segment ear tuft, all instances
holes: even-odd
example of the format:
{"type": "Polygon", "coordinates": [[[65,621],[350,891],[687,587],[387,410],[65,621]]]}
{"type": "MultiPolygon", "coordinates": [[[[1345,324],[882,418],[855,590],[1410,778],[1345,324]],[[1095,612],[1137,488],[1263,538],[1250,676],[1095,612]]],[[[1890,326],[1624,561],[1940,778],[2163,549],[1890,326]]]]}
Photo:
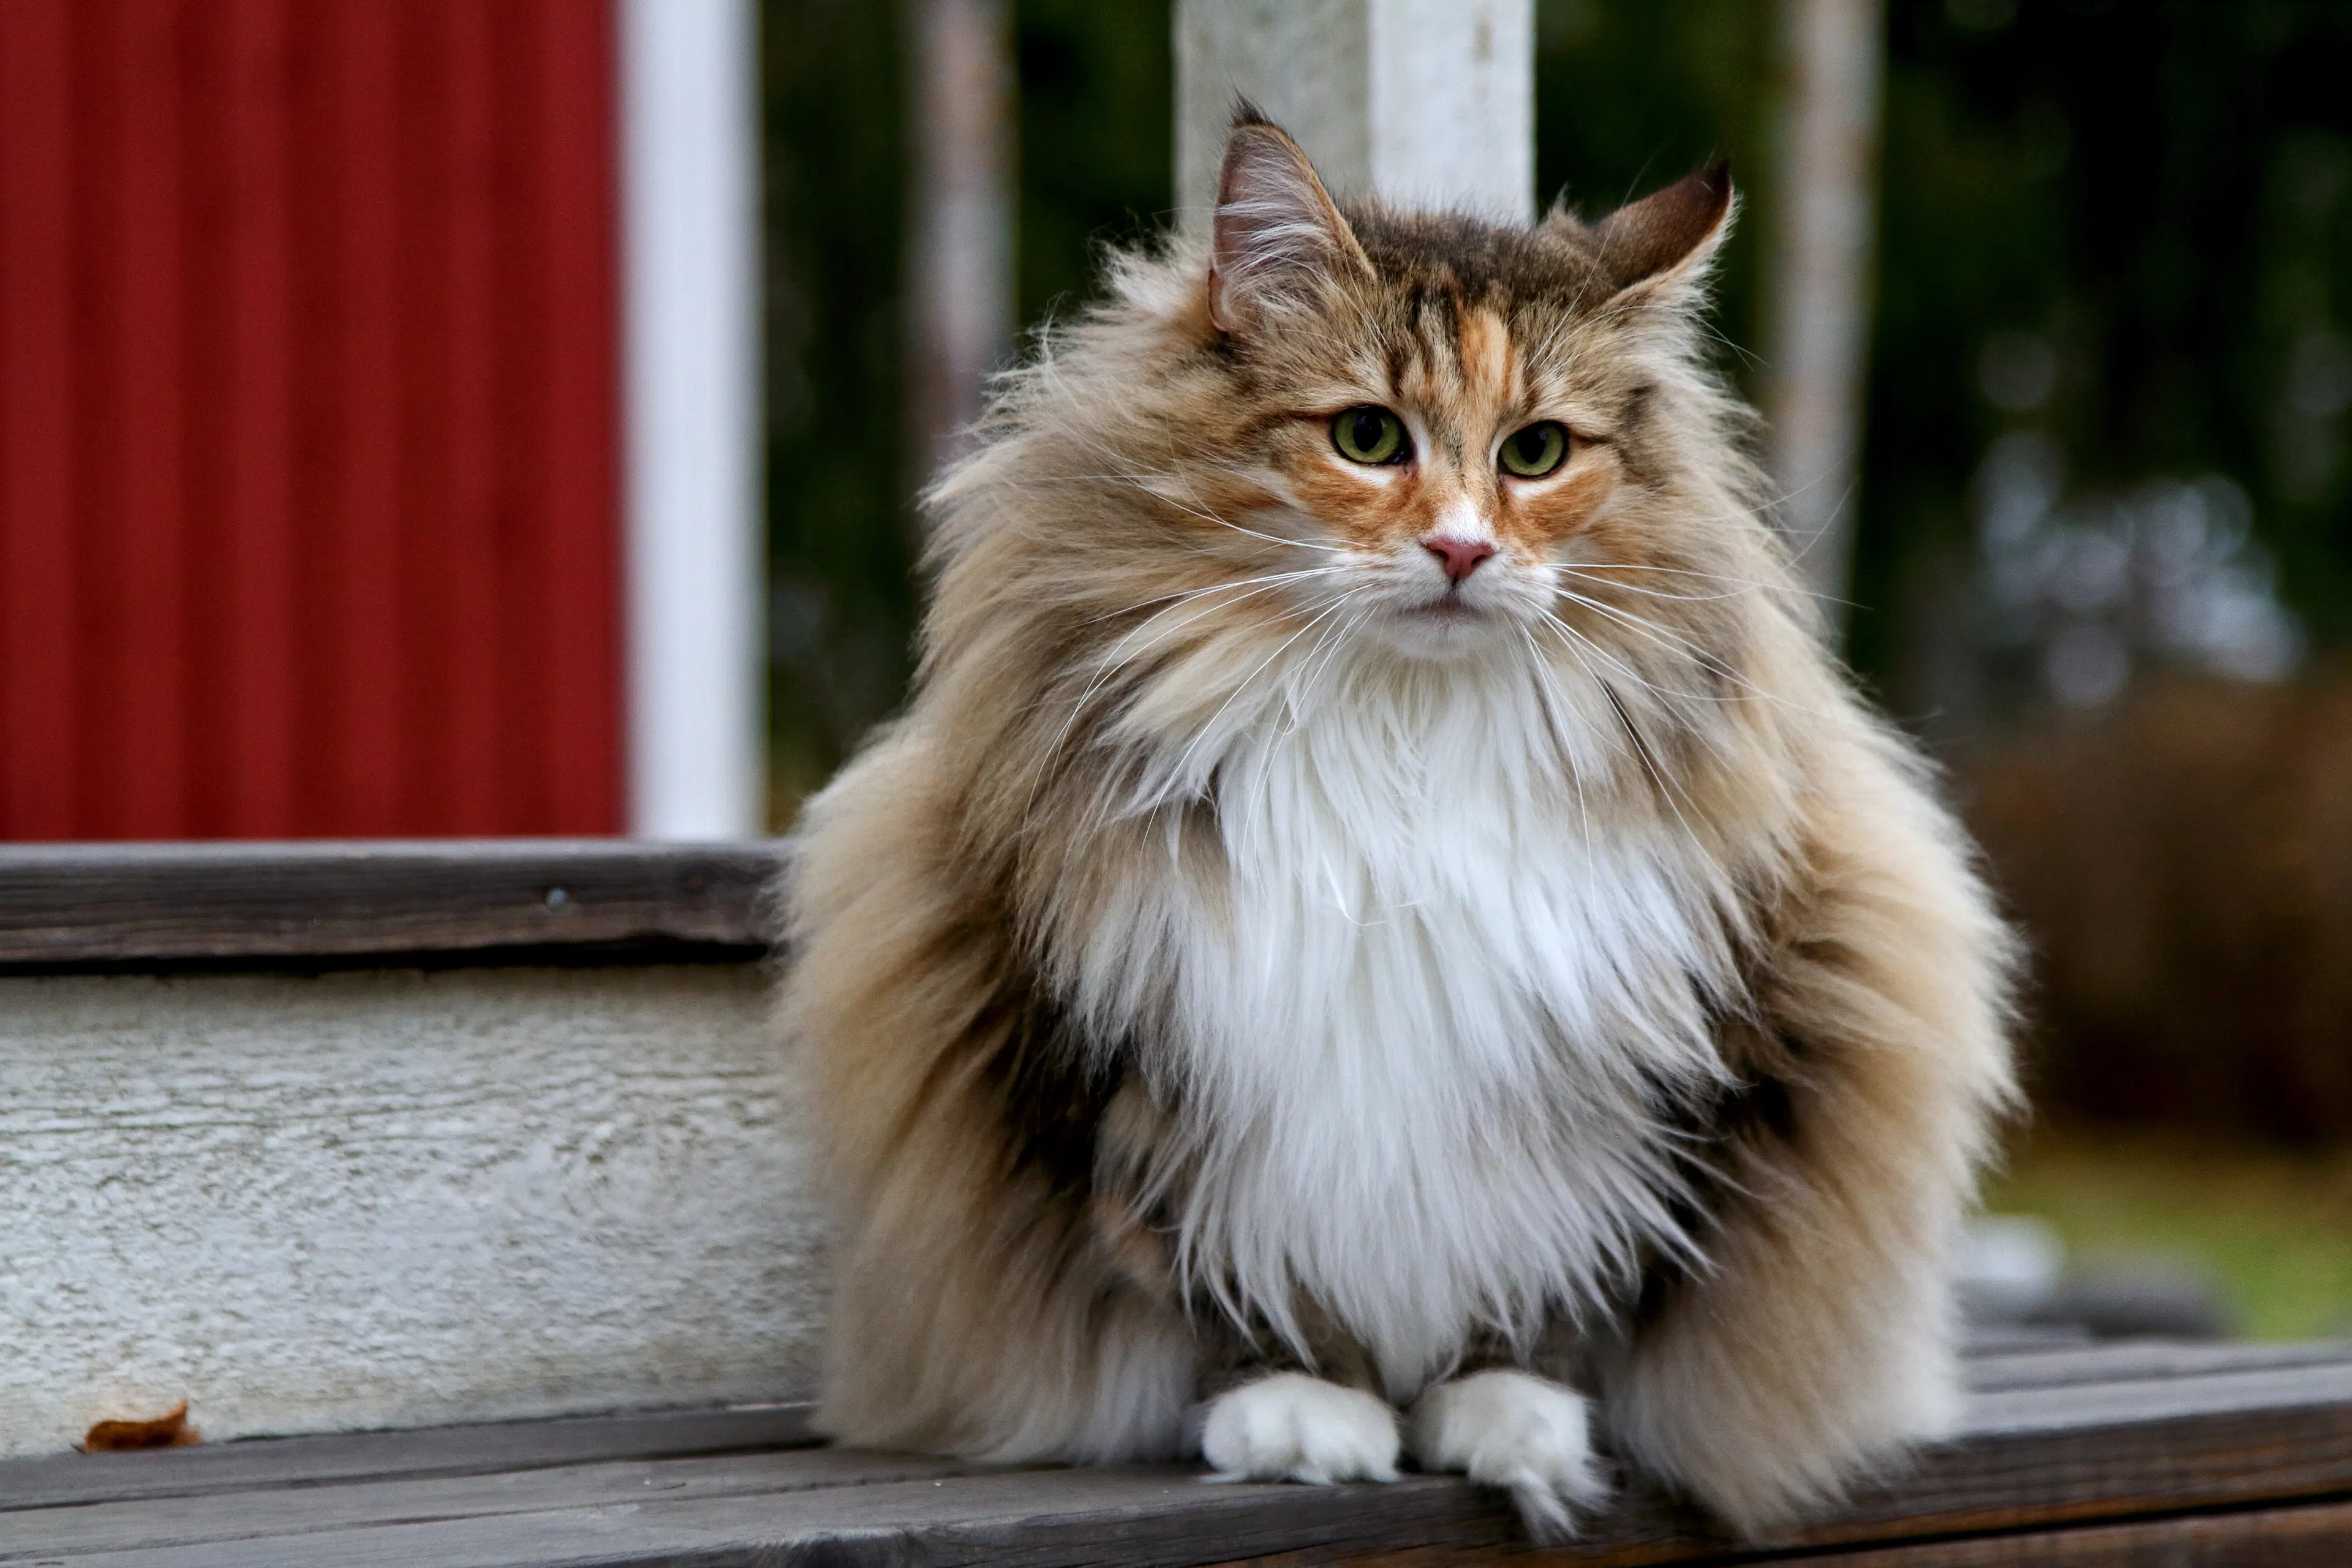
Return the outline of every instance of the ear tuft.
{"type": "Polygon", "coordinates": [[[1323,281],[1353,269],[1369,276],[1370,265],[1346,221],[1297,143],[1245,100],[1237,100],[1222,169],[1213,228],[1210,315],[1219,331],[1247,334],[1272,310],[1312,302],[1323,281]]]}
{"type": "Polygon", "coordinates": [[[1234,97],[1228,132],[1248,126],[1265,126],[1278,131],[1279,127],[1248,97],[1237,92],[1234,97]]]}
{"type": "Polygon", "coordinates": [[[1721,242],[1734,200],[1727,158],[1720,160],[1640,200],[1625,205],[1583,231],[1614,285],[1621,289],[1649,279],[1705,263],[1721,242]]]}

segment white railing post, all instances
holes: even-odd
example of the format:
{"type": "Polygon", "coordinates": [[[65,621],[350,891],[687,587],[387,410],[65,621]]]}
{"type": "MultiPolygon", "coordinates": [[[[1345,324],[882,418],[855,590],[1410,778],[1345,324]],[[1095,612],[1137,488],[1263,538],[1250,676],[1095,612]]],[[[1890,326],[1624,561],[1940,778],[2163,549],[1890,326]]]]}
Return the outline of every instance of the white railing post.
{"type": "Polygon", "coordinates": [[[1246,96],[1295,135],[1337,194],[1370,195],[1404,205],[1453,206],[1522,221],[1534,213],[1533,0],[1180,0],[1175,12],[1177,200],[1186,224],[1202,225],[1212,205],[1225,132],[1234,95],[1246,96]]]}
{"type": "Polygon", "coordinates": [[[761,605],[764,598],[759,363],[758,31],[751,0],[620,0],[624,235],[625,601],[628,828],[635,835],[663,838],[725,838],[759,833],[764,813],[761,605]]]}

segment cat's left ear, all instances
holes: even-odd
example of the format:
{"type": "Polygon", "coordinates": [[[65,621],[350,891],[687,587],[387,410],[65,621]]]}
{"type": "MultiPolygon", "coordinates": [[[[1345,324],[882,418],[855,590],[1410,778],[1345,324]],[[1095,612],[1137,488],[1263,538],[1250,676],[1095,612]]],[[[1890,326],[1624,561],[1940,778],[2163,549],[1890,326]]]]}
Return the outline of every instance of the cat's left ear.
{"type": "Polygon", "coordinates": [[[1211,321],[1221,333],[1246,335],[1272,315],[1318,303],[1327,285],[1349,273],[1370,279],[1371,266],[1345,219],[1296,142],[1245,102],[1238,107],[1226,145],[1213,220],[1208,300],[1211,321]]]}
{"type": "Polygon", "coordinates": [[[1560,214],[1547,221],[1546,227],[1572,236],[1593,255],[1617,294],[1639,288],[1666,292],[1676,283],[1699,281],[1728,233],[1735,200],[1727,160],[1720,160],[1585,227],[1560,214]]]}

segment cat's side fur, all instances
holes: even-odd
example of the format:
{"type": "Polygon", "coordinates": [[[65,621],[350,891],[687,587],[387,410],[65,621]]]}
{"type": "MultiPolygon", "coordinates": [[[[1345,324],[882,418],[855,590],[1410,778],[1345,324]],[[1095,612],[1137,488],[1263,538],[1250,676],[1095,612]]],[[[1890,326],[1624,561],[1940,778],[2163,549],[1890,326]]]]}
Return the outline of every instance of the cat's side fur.
{"type": "Polygon", "coordinates": [[[793,884],[783,1026],[800,1057],[840,1233],[822,1425],[842,1440],[1008,1459],[1114,1460],[1199,1450],[1233,1473],[1343,1480],[1391,1475],[1400,1451],[1515,1490],[1533,1524],[1556,1531],[1601,1493],[1586,1397],[1604,1447],[1755,1531],[1834,1491],[1866,1464],[1945,1426],[1956,1400],[1944,1258],[2010,1081],[2004,1030],[2007,940],[1908,747],[1864,711],[1819,644],[1740,447],[1746,421],[1699,352],[1704,278],[1732,205],[1718,167],[1587,226],[1560,213],[1529,231],[1332,203],[1288,137],[1245,112],[1233,132],[1213,240],[1115,260],[1110,298],[1003,383],[979,449],[932,492],[937,580],[914,700],[809,807],[793,884]],[[1376,470],[1334,454],[1332,416],[1357,404],[1397,410],[1412,459],[1376,470]],[[1559,472],[1522,482],[1496,468],[1499,442],[1534,419],[1562,420],[1576,438],[1559,472]],[[1430,541],[1474,541],[1496,554],[1456,580],[1430,541]]]}

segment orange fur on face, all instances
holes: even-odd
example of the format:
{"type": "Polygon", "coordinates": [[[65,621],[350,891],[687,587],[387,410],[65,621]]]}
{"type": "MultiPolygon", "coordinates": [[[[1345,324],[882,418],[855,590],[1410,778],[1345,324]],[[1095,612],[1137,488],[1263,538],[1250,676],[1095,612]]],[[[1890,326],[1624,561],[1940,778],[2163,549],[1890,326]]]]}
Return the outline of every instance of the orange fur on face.
{"type": "MultiPolygon", "coordinates": [[[[1703,281],[1732,204],[1718,167],[1587,226],[1561,214],[1528,229],[1333,203],[1286,136],[1246,116],[1233,133],[1213,237],[1115,260],[1108,300],[1003,382],[976,451],[932,490],[934,585],[911,703],[810,806],[793,873],[782,1028],[798,1051],[814,1143],[841,1224],[822,1422],[841,1439],[1008,1459],[1114,1460],[1179,1453],[1236,1399],[1301,1399],[1289,1421],[1359,1419],[1358,1475],[1381,1475],[1396,1401],[1470,1420],[1510,1389],[1580,1433],[1580,1391],[1598,1398],[1619,1454],[1756,1531],[1937,1428],[1956,1396],[1943,1259],[2008,1087],[2006,937],[1906,742],[1867,713],[1822,648],[1745,449],[1748,417],[1702,360],[1703,281]],[[1410,445],[1385,464],[1343,457],[1332,421],[1367,405],[1393,413],[1410,445]],[[1565,461],[1538,479],[1507,471],[1503,444],[1546,420],[1570,433],[1565,461]],[[1480,1368],[1528,1375],[1462,1393],[1480,1368]]],[[[1528,1518],[1550,1526],[1591,1499],[1582,1451],[1528,1457],[1528,1518]]],[[[1259,1457],[1246,1474],[1318,1474],[1259,1457]]]]}
{"type": "MultiPolygon", "coordinates": [[[[1736,469],[1678,475],[1673,426],[1659,418],[1662,402],[1716,399],[1690,376],[1674,332],[1663,329],[1687,281],[1668,277],[1617,287],[1579,231],[1556,222],[1514,247],[1485,244],[1463,256],[1459,230],[1442,222],[1360,210],[1334,252],[1361,258],[1321,278],[1312,314],[1281,315],[1279,299],[1243,313],[1258,326],[1239,337],[1218,329],[1213,310],[1181,308],[1159,323],[1180,373],[1159,385],[1134,387],[1120,446],[1161,445],[1184,452],[1181,516],[1204,574],[1173,591],[1313,568],[1255,597],[1255,607],[1304,625],[1351,590],[1408,614],[1396,640],[1417,654],[1449,654],[1524,632],[1618,644],[1633,611],[1696,621],[1680,607],[1698,595],[1660,595],[1657,578],[1728,569],[1753,580],[1770,572],[1745,534],[1692,526],[1738,508],[1737,495],[1689,492],[1736,469]],[[1391,410],[1409,432],[1403,458],[1376,466],[1349,461],[1334,446],[1333,418],[1365,405],[1391,410]],[[1568,456],[1552,473],[1530,479],[1504,470],[1500,447],[1513,434],[1547,421],[1569,432],[1568,456]],[[1496,554],[1451,593],[1427,547],[1444,539],[1493,546],[1496,554]],[[1437,638],[1412,612],[1455,611],[1437,638]],[[1587,574],[1559,594],[1562,567],[1587,574]]],[[[1713,645],[1718,629],[1693,624],[1667,634],[1713,645]]],[[[1388,622],[1375,613],[1357,631],[1378,638],[1388,622]]]]}

